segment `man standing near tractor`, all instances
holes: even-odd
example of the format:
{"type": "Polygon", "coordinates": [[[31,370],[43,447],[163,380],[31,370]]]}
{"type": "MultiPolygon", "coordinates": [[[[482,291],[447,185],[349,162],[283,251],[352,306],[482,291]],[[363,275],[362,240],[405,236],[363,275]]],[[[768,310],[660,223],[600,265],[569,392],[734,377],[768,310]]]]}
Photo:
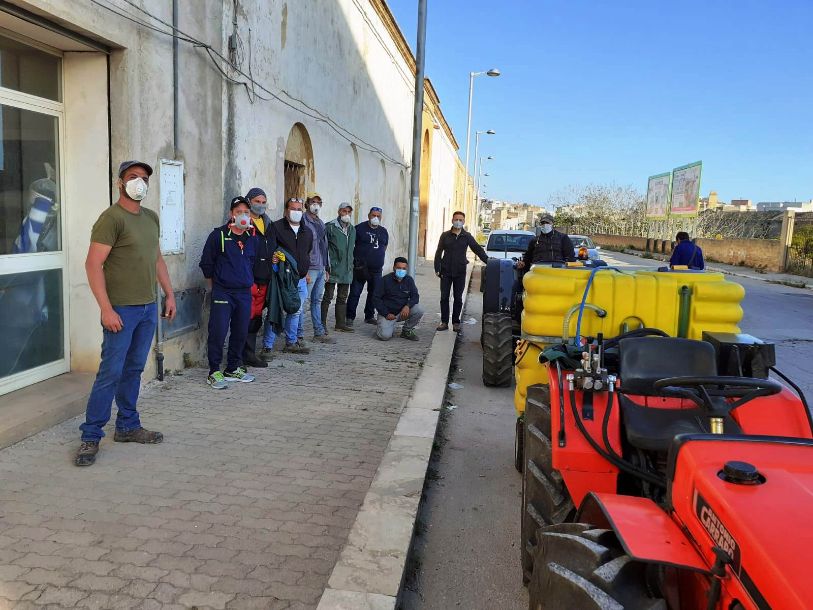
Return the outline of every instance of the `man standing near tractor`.
{"type": "Polygon", "coordinates": [[[478,244],[473,236],[464,229],[465,215],[462,211],[455,211],[452,216],[452,229],[441,234],[435,255],[434,264],[435,273],[441,279],[441,322],[436,330],[445,332],[449,327],[449,301],[450,291],[453,291],[452,327],[454,332],[460,332],[460,316],[462,308],[462,298],[468,262],[466,255],[469,247],[484,263],[488,263],[488,256],[482,246],[478,244]]]}
{"type": "Polygon", "coordinates": [[[530,242],[522,260],[517,262],[517,269],[528,269],[532,264],[543,263],[565,262],[575,260],[573,245],[567,234],[554,230],[553,225],[554,220],[552,215],[545,213],[540,216],[541,231],[539,235],[530,242]]]}

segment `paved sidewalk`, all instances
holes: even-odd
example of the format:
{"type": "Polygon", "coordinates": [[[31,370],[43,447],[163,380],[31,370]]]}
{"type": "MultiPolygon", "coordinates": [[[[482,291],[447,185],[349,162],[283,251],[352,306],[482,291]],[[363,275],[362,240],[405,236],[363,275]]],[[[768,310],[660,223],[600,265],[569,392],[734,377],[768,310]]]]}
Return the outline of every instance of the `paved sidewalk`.
{"type": "Polygon", "coordinates": [[[0,608],[238,608],[289,609],[315,608],[428,351],[438,318],[438,284],[429,264],[421,265],[417,279],[427,314],[418,328],[419,343],[397,339],[384,343],[373,338],[374,327],[360,323],[355,334],[337,334],[338,345],[314,345],[311,355],[279,354],[268,369],[253,369],[259,380],[215,393],[204,384],[205,370],[195,368],[145,390],[139,403],[145,426],[165,432],[165,443],[155,446],[113,443],[110,427],[95,466],[82,470],[72,465],[80,420],[75,418],[0,452],[0,608]]]}

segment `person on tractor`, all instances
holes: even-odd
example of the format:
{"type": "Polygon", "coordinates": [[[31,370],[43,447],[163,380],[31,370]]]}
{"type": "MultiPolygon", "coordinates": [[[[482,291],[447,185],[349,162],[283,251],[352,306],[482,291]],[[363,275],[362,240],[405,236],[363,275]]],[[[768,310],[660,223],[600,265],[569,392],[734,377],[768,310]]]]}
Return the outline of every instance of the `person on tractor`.
{"type": "Polygon", "coordinates": [[[554,230],[553,225],[553,216],[546,213],[540,216],[541,232],[535,239],[531,240],[528,247],[521,260],[517,262],[517,269],[528,269],[531,265],[539,263],[551,263],[571,261],[575,260],[573,245],[567,234],[554,230]]]}

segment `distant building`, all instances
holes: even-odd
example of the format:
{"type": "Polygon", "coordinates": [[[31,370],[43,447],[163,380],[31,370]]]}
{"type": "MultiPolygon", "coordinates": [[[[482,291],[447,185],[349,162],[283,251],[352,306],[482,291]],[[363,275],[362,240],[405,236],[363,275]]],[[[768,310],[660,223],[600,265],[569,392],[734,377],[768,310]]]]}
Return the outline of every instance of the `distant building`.
{"type": "Polygon", "coordinates": [[[726,211],[752,211],[757,210],[750,199],[732,199],[729,206],[725,206],[726,211]]]}
{"type": "Polygon", "coordinates": [[[703,212],[709,210],[716,210],[721,208],[726,204],[723,202],[719,202],[717,191],[711,191],[708,197],[701,198],[699,204],[699,212],[703,212]]]}
{"type": "Polygon", "coordinates": [[[526,203],[514,203],[499,201],[494,201],[492,206],[491,217],[491,229],[508,229],[512,230],[519,229],[532,228],[536,223],[537,218],[543,213],[547,211],[545,207],[526,203]]]}
{"type": "Polygon", "coordinates": [[[800,212],[809,212],[813,211],[813,200],[800,202],[798,201],[788,202],[790,201],[759,202],[755,205],[758,211],[779,211],[792,210],[800,212]]]}

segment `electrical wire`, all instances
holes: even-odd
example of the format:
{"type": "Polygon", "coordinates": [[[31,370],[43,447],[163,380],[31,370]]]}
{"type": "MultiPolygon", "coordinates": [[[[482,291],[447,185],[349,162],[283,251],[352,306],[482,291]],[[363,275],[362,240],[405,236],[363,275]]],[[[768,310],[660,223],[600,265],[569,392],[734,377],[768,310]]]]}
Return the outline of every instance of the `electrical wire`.
{"type": "Polygon", "coordinates": [[[147,23],[125,13],[118,6],[114,8],[97,0],[90,0],[95,4],[115,14],[156,32],[169,36],[176,36],[181,40],[206,51],[209,58],[228,82],[245,87],[250,100],[253,92],[256,98],[269,102],[272,98],[288,107],[328,126],[341,137],[365,151],[376,153],[396,165],[409,169],[408,165],[392,157],[382,150],[342,126],[330,117],[283,89],[279,90],[287,97],[301,104],[316,114],[311,114],[287,102],[272,91],[255,80],[252,75],[246,73],[209,44],[199,40],[177,28],[170,23],[142,8],[131,0],[121,0],[128,5],[152,19],[169,28],[169,32],[147,23]],[[248,82],[240,81],[227,75],[220,65],[214,59],[213,55],[225,63],[234,71],[248,80],[248,82]],[[266,98],[249,89],[249,83],[268,94],[271,98],[266,98]]]}

